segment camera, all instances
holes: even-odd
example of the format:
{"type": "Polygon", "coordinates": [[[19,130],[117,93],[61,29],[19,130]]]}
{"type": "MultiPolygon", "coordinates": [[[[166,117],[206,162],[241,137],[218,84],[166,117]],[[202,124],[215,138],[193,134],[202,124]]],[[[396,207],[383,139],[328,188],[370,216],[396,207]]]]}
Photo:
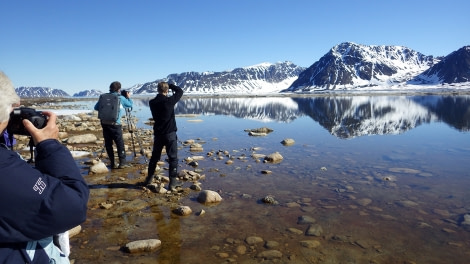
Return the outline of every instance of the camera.
{"type": "Polygon", "coordinates": [[[121,95],[127,98],[129,98],[129,91],[125,90],[122,90],[121,93],[121,95]]]}
{"type": "Polygon", "coordinates": [[[23,119],[29,120],[36,128],[40,129],[45,127],[47,123],[47,116],[43,115],[41,111],[36,111],[35,109],[26,107],[22,107],[16,108],[10,113],[10,119],[8,123],[7,130],[9,134],[14,134],[30,136],[29,132],[26,129],[23,124],[23,119]]]}

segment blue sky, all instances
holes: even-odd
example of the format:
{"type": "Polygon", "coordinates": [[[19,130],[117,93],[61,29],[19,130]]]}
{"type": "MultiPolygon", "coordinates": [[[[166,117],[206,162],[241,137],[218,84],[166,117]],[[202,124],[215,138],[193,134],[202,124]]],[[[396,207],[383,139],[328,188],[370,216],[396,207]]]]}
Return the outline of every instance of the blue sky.
{"type": "Polygon", "coordinates": [[[290,61],[300,66],[308,67],[325,55],[333,46],[346,41],[367,45],[396,45],[408,47],[426,55],[444,56],[470,43],[470,0],[427,1],[409,0],[384,1],[360,0],[356,1],[338,0],[321,1],[317,0],[175,0],[167,1],[137,0],[42,0],[0,1],[0,25],[2,25],[0,45],[0,69],[8,75],[16,87],[25,86],[38,86],[64,90],[71,95],[80,91],[95,89],[107,92],[110,82],[119,80],[125,88],[163,78],[169,74],[186,72],[223,71],[268,62],[290,61]]]}

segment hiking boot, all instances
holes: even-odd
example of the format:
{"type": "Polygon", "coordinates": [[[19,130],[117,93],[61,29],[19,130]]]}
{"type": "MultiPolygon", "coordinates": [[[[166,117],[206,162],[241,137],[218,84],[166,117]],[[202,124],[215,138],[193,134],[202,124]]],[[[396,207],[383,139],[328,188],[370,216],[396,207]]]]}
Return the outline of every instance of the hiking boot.
{"type": "Polygon", "coordinates": [[[182,186],[179,182],[178,184],[176,177],[170,177],[170,184],[169,182],[168,190],[172,191],[176,191],[176,189],[182,186]]]}
{"type": "Polygon", "coordinates": [[[121,159],[119,164],[118,169],[128,168],[132,166],[128,163],[123,159],[121,159]]]}
{"type": "Polygon", "coordinates": [[[133,166],[127,163],[120,163],[118,167],[116,168],[121,169],[132,167],[133,166]]]}
{"type": "Polygon", "coordinates": [[[153,181],[154,175],[150,176],[148,176],[145,180],[144,182],[139,183],[139,185],[146,186],[152,183],[153,181]]]}

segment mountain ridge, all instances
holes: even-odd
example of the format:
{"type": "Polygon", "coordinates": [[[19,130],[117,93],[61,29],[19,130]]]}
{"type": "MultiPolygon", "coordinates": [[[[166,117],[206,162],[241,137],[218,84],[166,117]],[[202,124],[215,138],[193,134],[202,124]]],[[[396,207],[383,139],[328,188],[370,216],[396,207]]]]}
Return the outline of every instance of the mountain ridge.
{"type": "MultiPolygon", "coordinates": [[[[350,42],[343,42],[333,47],[323,56],[309,67],[305,68],[288,61],[273,63],[261,63],[256,65],[237,68],[229,71],[215,72],[191,72],[175,73],[154,81],[135,85],[125,89],[136,95],[157,94],[156,85],[161,81],[173,82],[183,88],[186,94],[225,95],[263,95],[289,93],[312,93],[343,90],[353,91],[394,90],[414,90],[434,88],[444,89],[443,85],[462,84],[463,87],[470,89],[470,46],[465,46],[443,57],[435,57],[423,54],[403,46],[369,45],[363,45],[350,42]]],[[[67,93],[61,90],[41,87],[19,87],[16,92],[22,97],[70,97],[67,93]]],[[[74,94],[73,97],[95,97],[104,92],[96,90],[86,90],[74,94]]]]}

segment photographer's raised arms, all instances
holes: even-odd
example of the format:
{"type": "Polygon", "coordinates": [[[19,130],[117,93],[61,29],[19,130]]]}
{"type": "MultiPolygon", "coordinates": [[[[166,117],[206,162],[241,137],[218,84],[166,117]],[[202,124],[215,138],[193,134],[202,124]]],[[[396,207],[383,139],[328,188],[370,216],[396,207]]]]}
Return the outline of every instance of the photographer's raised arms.
{"type": "Polygon", "coordinates": [[[121,93],[121,83],[117,81],[110,83],[109,89],[109,93],[102,94],[93,108],[98,111],[98,116],[101,122],[101,126],[102,126],[106,152],[110,161],[110,165],[111,169],[118,169],[130,167],[126,160],[126,154],[124,144],[121,121],[121,117],[123,114],[121,107],[126,108],[133,108],[133,103],[129,96],[129,93],[121,93]],[[113,142],[116,144],[119,161],[119,165],[116,166],[113,147],[113,142]]]}
{"type": "MultiPolygon", "coordinates": [[[[65,233],[72,228],[84,222],[86,217],[89,189],[78,168],[69,150],[57,140],[59,130],[56,124],[56,114],[45,111],[40,113],[47,119],[46,126],[42,128],[38,128],[26,118],[21,121],[35,143],[37,154],[35,167],[31,166],[5,144],[0,144],[0,259],[0,263],[69,263],[68,256],[68,245],[60,245],[56,246],[53,242],[53,236],[65,233]]],[[[19,106],[20,99],[11,82],[4,73],[0,71],[0,129],[2,133],[7,128],[11,113],[15,106],[19,106]]]]}

